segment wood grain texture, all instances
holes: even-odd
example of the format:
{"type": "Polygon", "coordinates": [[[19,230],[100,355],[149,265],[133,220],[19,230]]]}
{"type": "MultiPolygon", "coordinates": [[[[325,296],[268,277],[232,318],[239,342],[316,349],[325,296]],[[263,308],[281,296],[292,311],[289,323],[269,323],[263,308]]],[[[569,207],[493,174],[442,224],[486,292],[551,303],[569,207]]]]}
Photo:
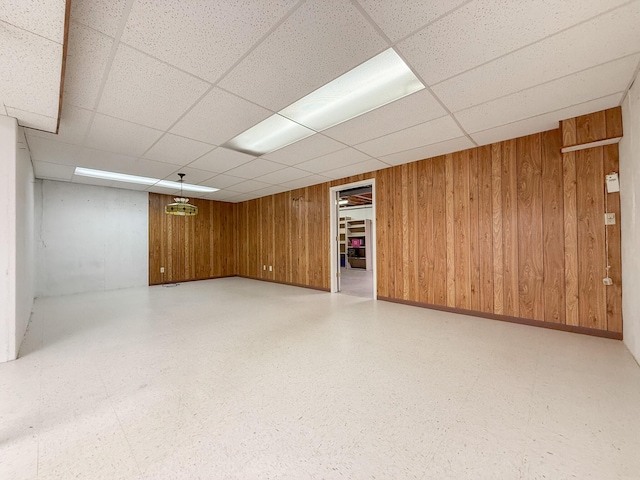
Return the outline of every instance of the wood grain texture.
{"type": "Polygon", "coordinates": [[[606,138],[606,115],[604,111],[600,111],[585,115],[576,118],[577,144],[580,145],[598,141],[606,138]]]}
{"type": "Polygon", "coordinates": [[[562,147],[567,147],[587,144],[593,142],[620,137],[623,135],[622,112],[620,106],[602,111],[592,113],[565,120],[561,122],[562,141],[562,147]]]}
{"type": "Polygon", "coordinates": [[[446,278],[446,297],[447,305],[451,307],[455,307],[456,303],[455,252],[455,221],[454,188],[453,155],[449,154],[445,156],[445,211],[446,233],[446,278]]]}
{"type": "Polygon", "coordinates": [[[606,138],[608,139],[615,138],[623,136],[623,130],[622,109],[620,106],[605,110],[606,126],[606,138]]]}
{"type": "Polygon", "coordinates": [[[577,233],[579,258],[578,267],[578,281],[580,326],[605,330],[607,321],[606,306],[606,292],[602,280],[606,273],[605,240],[605,231],[603,217],[604,194],[603,189],[604,180],[603,165],[603,147],[599,147],[576,152],[577,211],[578,225],[577,233]]]}
{"type": "Polygon", "coordinates": [[[518,277],[519,317],[537,320],[544,320],[543,269],[543,216],[542,193],[542,167],[541,134],[518,138],[517,143],[517,166],[518,258],[518,277]]]}
{"type": "Polygon", "coordinates": [[[433,271],[433,281],[430,286],[430,296],[433,295],[433,303],[440,305],[447,305],[448,285],[446,281],[448,273],[447,246],[448,239],[447,234],[446,187],[446,156],[441,156],[433,159],[433,260],[434,264],[433,271]]]}
{"type": "Polygon", "coordinates": [[[576,167],[576,152],[570,152],[572,153],[562,154],[563,164],[563,176],[564,208],[563,215],[564,221],[565,285],[565,294],[566,310],[565,322],[569,325],[580,326],[578,298],[579,293],[578,288],[578,251],[577,228],[578,223],[577,212],[576,167]]]}
{"type": "MultiPolygon", "coordinates": [[[[613,285],[606,287],[607,301],[607,330],[614,332],[622,332],[622,290],[621,286],[622,280],[621,237],[620,192],[608,193],[604,190],[606,211],[616,215],[616,225],[611,225],[606,227],[608,236],[608,264],[610,265],[609,276],[613,281],[613,285]]],[[[606,174],[619,171],[619,157],[618,144],[610,145],[604,147],[604,173],[606,174]]]]}
{"type": "Polygon", "coordinates": [[[453,214],[454,271],[455,281],[455,304],[456,308],[471,309],[470,240],[469,213],[469,150],[453,154],[453,197],[454,201],[453,214]]]}
{"type": "Polygon", "coordinates": [[[479,241],[480,269],[480,310],[484,312],[494,312],[493,302],[494,298],[493,273],[493,225],[492,204],[493,200],[492,193],[492,151],[491,144],[478,148],[479,188],[479,241]]]}
{"type": "Polygon", "coordinates": [[[577,123],[575,117],[560,122],[560,127],[562,139],[562,147],[568,147],[577,145],[577,123]]]}
{"type": "Polygon", "coordinates": [[[561,140],[558,130],[542,133],[542,193],[543,247],[544,263],[543,267],[544,277],[543,287],[544,293],[544,320],[548,322],[565,323],[566,307],[565,303],[564,232],[564,201],[562,156],[560,152],[561,140]]]}
{"type": "Polygon", "coordinates": [[[504,266],[503,243],[503,220],[502,197],[502,143],[492,144],[492,222],[493,244],[493,276],[494,296],[493,303],[495,314],[504,314],[504,266]]]}
{"type": "Polygon", "coordinates": [[[480,250],[479,225],[480,221],[479,204],[479,168],[478,163],[479,149],[472,149],[468,151],[469,153],[469,224],[469,239],[470,273],[471,309],[475,311],[481,311],[480,287],[480,250]]]}
{"type": "Polygon", "coordinates": [[[518,295],[519,291],[518,272],[518,231],[517,198],[517,165],[516,140],[502,141],[502,184],[503,232],[503,261],[504,267],[503,271],[504,281],[504,314],[512,316],[519,316],[519,302],[518,295]]]}

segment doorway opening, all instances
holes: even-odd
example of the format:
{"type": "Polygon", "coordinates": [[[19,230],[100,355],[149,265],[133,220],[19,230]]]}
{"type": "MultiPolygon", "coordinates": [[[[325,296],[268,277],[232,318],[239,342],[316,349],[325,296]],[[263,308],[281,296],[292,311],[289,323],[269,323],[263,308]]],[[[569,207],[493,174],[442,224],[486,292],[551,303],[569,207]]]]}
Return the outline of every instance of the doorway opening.
{"type": "Polygon", "coordinates": [[[331,291],[345,294],[373,299],[377,299],[376,275],[375,179],[365,181],[348,184],[330,188],[331,212],[331,291]]]}

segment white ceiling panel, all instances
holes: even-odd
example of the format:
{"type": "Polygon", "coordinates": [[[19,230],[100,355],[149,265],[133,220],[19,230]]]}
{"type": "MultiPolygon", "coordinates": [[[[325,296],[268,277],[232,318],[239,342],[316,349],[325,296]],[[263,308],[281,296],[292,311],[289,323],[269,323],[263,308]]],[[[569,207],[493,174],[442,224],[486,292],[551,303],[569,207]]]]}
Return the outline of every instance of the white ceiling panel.
{"type": "Polygon", "coordinates": [[[240,193],[248,193],[257,190],[265,188],[271,186],[264,182],[253,180],[246,180],[246,181],[239,183],[229,187],[228,190],[233,191],[240,193]]]}
{"type": "Polygon", "coordinates": [[[166,130],[198,100],[210,86],[209,84],[122,44],[120,44],[112,65],[98,108],[99,112],[114,116],[147,126],[166,130]]]}
{"type": "Polygon", "coordinates": [[[259,196],[255,198],[258,198],[263,196],[274,195],[280,193],[282,193],[289,190],[289,188],[287,187],[282,186],[278,185],[273,185],[271,186],[251,192],[256,195],[259,196]]]}
{"type": "Polygon", "coordinates": [[[63,44],[64,28],[64,23],[66,8],[66,0],[3,0],[0,4],[0,20],[26,31],[30,31],[55,42],[59,44],[63,44]]]}
{"type": "Polygon", "coordinates": [[[13,107],[5,107],[6,109],[7,115],[18,119],[19,126],[41,130],[44,134],[55,131],[57,126],[57,118],[46,116],[31,112],[24,111],[13,107]]]}
{"type": "Polygon", "coordinates": [[[72,19],[102,33],[111,37],[115,37],[123,15],[125,11],[128,0],[72,0],[71,5],[71,15],[72,19]]]}
{"type": "Polygon", "coordinates": [[[75,107],[65,102],[62,111],[59,130],[59,134],[55,134],[33,130],[28,131],[29,136],[35,136],[66,143],[79,144],[83,141],[93,115],[91,111],[75,107]]]}
{"type": "Polygon", "coordinates": [[[252,179],[281,170],[286,167],[284,165],[259,158],[258,158],[226,172],[229,175],[248,179],[252,179]]]}
{"type": "Polygon", "coordinates": [[[156,186],[153,186],[146,188],[146,191],[159,194],[174,196],[179,196],[180,192],[180,190],[176,190],[172,188],[160,187],[156,186]]]}
{"type": "Polygon", "coordinates": [[[281,184],[291,189],[295,189],[323,183],[331,181],[331,179],[325,176],[315,174],[309,176],[298,179],[288,182],[281,184]]]}
{"type": "Polygon", "coordinates": [[[281,184],[301,178],[308,176],[309,172],[301,170],[297,168],[291,167],[287,167],[283,169],[272,173],[261,176],[259,180],[272,184],[281,184]]]}
{"type": "Polygon", "coordinates": [[[214,149],[216,146],[171,134],[166,134],[144,154],[144,157],[152,160],[179,165],[185,165],[189,163],[214,149]]]}
{"type": "Polygon", "coordinates": [[[305,3],[299,8],[220,82],[220,86],[274,111],[278,111],[298,99],[382,51],[388,46],[372,26],[350,2],[343,1],[338,3],[331,1],[314,0],[305,3]],[[256,72],[259,72],[259,81],[256,81],[256,72]]]}
{"type": "Polygon", "coordinates": [[[245,0],[230,2],[212,2],[208,0],[192,0],[188,2],[173,2],[149,0],[142,0],[134,3],[122,36],[122,41],[208,81],[214,82],[236,62],[238,58],[249,50],[251,46],[279,21],[296,2],[296,0],[251,1],[245,0]]]}
{"type": "Polygon", "coordinates": [[[28,142],[32,160],[36,161],[45,161],[51,163],[63,164],[72,166],[78,164],[78,155],[81,148],[77,145],[62,143],[47,139],[28,135],[28,142]]]}
{"type": "Polygon", "coordinates": [[[4,23],[0,23],[0,66],[2,73],[0,77],[0,90],[3,102],[7,106],[49,117],[57,118],[58,112],[62,57],[62,45],[37,35],[4,23]]]}
{"type": "MultiPolygon", "coordinates": [[[[74,174],[72,177],[72,183],[76,183],[89,185],[109,187],[113,186],[114,182],[113,180],[109,180],[89,177],[77,175],[74,174]]],[[[127,188],[132,189],[135,187],[135,184],[132,184],[127,188]]],[[[138,186],[145,187],[142,189],[146,189],[146,186],[140,185],[138,186]]]]}
{"type": "Polygon", "coordinates": [[[619,93],[613,95],[555,111],[494,128],[472,134],[470,135],[478,145],[484,145],[532,134],[544,131],[558,128],[559,121],[570,118],[610,108],[619,105],[622,100],[623,93],[619,93]]]}
{"type": "Polygon", "coordinates": [[[432,85],[503,55],[516,50],[595,16],[617,6],[624,4],[628,0],[569,0],[487,1],[475,0],[430,25],[398,45],[400,50],[428,83],[432,85]]]}
{"type": "Polygon", "coordinates": [[[211,152],[206,154],[188,166],[217,173],[222,173],[246,163],[256,158],[256,157],[232,150],[221,147],[219,147],[211,152]]]}
{"type": "Polygon", "coordinates": [[[176,168],[175,165],[144,159],[138,159],[131,156],[82,147],[76,156],[78,158],[77,165],[96,169],[149,177],[161,179],[174,172],[176,168]]]}
{"type": "Polygon", "coordinates": [[[404,129],[448,114],[428,90],[425,89],[329,129],[324,131],[323,134],[345,143],[352,144],[360,143],[404,129]]]}
{"type": "Polygon", "coordinates": [[[221,190],[204,195],[204,196],[200,198],[218,201],[228,201],[230,198],[238,196],[239,193],[226,190],[221,190]]]}
{"type": "Polygon", "coordinates": [[[220,145],[268,117],[272,112],[218,88],[214,88],[199,102],[172,128],[171,132],[184,136],[213,144],[220,145]]]}
{"type": "Polygon", "coordinates": [[[595,98],[599,98],[623,91],[627,88],[629,80],[635,71],[638,64],[639,55],[634,55],[578,73],[474,107],[455,113],[458,119],[467,132],[473,133],[538,115],[586,102],[595,98]]]}
{"type": "Polygon", "coordinates": [[[119,119],[106,116],[107,115],[96,114],[87,136],[85,145],[91,147],[116,153],[121,153],[134,156],[141,156],[154,142],[160,138],[162,132],[156,130],[119,119]]]}
{"type": "Polygon", "coordinates": [[[33,161],[34,169],[36,178],[52,179],[56,180],[71,181],[75,167],[61,164],[37,161],[33,161]]]}
{"type": "Polygon", "coordinates": [[[389,165],[376,159],[371,159],[355,164],[341,167],[330,171],[323,172],[323,175],[333,179],[339,179],[351,176],[383,169],[389,167],[389,165]]]}
{"type": "Polygon", "coordinates": [[[428,122],[357,145],[356,148],[365,152],[374,157],[379,157],[426,145],[442,142],[450,139],[459,137],[465,135],[450,116],[446,116],[428,122]]]}
{"type": "Polygon", "coordinates": [[[394,43],[420,28],[430,23],[469,0],[403,0],[401,5],[392,1],[370,0],[358,0],[367,12],[394,43]]]}
{"type": "Polygon", "coordinates": [[[234,177],[229,175],[223,174],[218,174],[200,183],[202,185],[220,189],[225,189],[233,185],[244,182],[246,179],[238,177],[234,177]]]}
{"type": "Polygon", "coordinates": [[[263,156],[265,158],[280,163],[288,165],[295,165],[314,158],[346,148],[344,144],[327,137],[322,134],[315,134],[309,137],[263,156]]]}
{"type": "Polygon", "coordinates": [[[235,196],[229,197],[227,201],[232,203],[236,203],[243,202],[259,198],[261,195],[257,193],[254,192],[252,193],[236,194],[235,196]]]}
{"type": "Polygon", "coordinates": [[[348,165],[362,162],[371,158],[368,155],[352,148],[347,148],[342,150],[325,155],[297,165],[297,168],[313,173],[321,173],[348,165]]]}
{"type": "Polygon", "coordinates": [[[640,2],[636,2],[580,25],[446,81],[433,87],[434,92],[454,112],[498,98],[573,73],[640,51],[640,2]]]}
{"type": "Polygon", "coordinates": [[[88,109],[94,109],[113,43],[113,39],[73,21],[69,31],[69,35],[64,88],[64,100],[65,106],[70,104],[88,109]]]}
{"type": "MultiPolygon", "coordinates": [[[[185,173],[184,181],[185,183],[194,184],[199,184],[209,179],[215,175],[214,173],[206,171],[188,167],[182,167],[175,169],[174,165],[174,172],[163,179],[167,180],[179,181],[178,173],[185,173]]],[[[190,191],[189,194],[194,195],[190,191]]]]}
{"type": "Polygon", "coordinates": [[[425,146],[385,156],[380,157],[381,160],[392,165],[398,165],[434,157],[445,154],[463,150],[474,147],[474,143],[465,136],[430,145],[425,146]]]}

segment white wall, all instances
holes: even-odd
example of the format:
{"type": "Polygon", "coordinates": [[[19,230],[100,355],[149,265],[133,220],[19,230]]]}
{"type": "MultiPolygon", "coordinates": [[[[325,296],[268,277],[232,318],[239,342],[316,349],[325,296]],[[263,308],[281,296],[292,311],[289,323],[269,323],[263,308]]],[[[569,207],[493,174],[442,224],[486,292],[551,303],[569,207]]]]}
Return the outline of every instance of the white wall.
{"type": "Polygon", "coordinates": [[[38,263],[36,296],[50,296],[142,286],[148,285],[148,194],[144,192],[45,180],[36,184],[36,244],[38,263]]]}
{"type": "Polygon", "coordinates": [[[620,143],[620,170],[621,206],[622,260],[623,314],[623,335],[625,344],[640,364],[640,81],[637,80],[625,99],[622,107],[624,135],[620,143]]]}
{"type": "Polygon", "coordinates": [[[34,180],[32,164],[23,133],[19,128],[15,119],[0,115],[0,362],[12,360],[16,358],[30,318],[34,295],[33,231],[34,217],[33,184],[34,180]]]}
{"type": "Polygon", "coordinates": [[[355,220],[369,219],[373,220],[373,209],[371,205],[361,207],[346,207],[340,209],[340,217],[349,217],[355,220]]]}

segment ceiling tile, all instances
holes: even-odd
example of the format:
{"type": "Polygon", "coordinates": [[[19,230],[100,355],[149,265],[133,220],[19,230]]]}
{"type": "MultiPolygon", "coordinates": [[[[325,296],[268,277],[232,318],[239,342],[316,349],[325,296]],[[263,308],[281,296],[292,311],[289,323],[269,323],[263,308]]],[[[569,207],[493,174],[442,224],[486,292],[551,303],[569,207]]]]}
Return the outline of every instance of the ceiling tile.
{"type": "Polygon", "coordinates": [[[465,150],[475,146],[471,140],[465,136],[430,145],[424,146],[401,152],[381,157],[379,158],[385,162],[392,165],[399,165],[415,161],[431,158],[449,153],[465,150]]]}
{"type": "Polygon", "coordinates": [[[174,172],[176,168],[174,164],[163,163],[145,159],[138,159],[131,156],[83,147],[76,153],[77,165],[83,167],[148,177],[161,179],[174,172]]]}
{"type": "Polygon", "coordinates": [[[75,107],[64,103],[62,111],[58,135],[50,133],[34,130],[28,130],[27,134],[30,136],[45,138],[61,142],[78,144],[82,143],[90,122],[93,115],[91,111],[75,107]]]}
{"type": "Polygon", "coordinates": [[[389,165],[376,159],[369,159],[369,160],[351,165],[345,166],[329,171],[323,172],[323,175],[333,179],[339,179],[374,171],[390,167],[389,165]]]}
{"type": "Polygon", "coordinates": [[[471,137],[480,145],[484,145],[558,128],[561,120],[611,108],[620,104],[624,93],[618,93],[616,94],[555,111],[497,127],[471,134],[471,137]]]}
{"type": "Polygon", "coordinates": [[[262,189],[257,190],[253,192],[252,193],[258,196],[258,199],[260,197],[278,194],[289,190],[289,188],[287,187],[277,185],[273,185],[262,189]]]}
{"type": "Polygon", "coordinates": [[[313,173],[320,173],[356,163],[362,162],[370,158],[368,155],[352,148],[347,148],[342,150],[325,155],[297,165],[297,168],[313,173]]]}
{"type": "Polygon", "coordinates": [[[359,2],[390,39],[395,42],[401,39],[412,32],[453,10],[468,0],[430,0],[426,2],[422,0],[403,0],[401,8],[394,2],[375,0],[359,0],[359,2]]]}
{"type": "Polygon", "coordinates": [[[425,89],[394,102],[324,131],[323,134],[345,143],[352,145],[360,143],[422,123],[446,115],[447,113],[429,91],[425,89]]]}
{"type": "Polygon", "coordinates": [[[79,22],[91,28],[111,37],[115,37],[128,0],[72,0],[71,5],[71,17],[73,21],[79,22]]]}
{"type": "MultiPolygon", "coordinates": [[[[185,173],[184,183],[193,184],[199,184],[209,179],[215,175],[211,172],[188,167],[181,167],[176,170],[175,168],[173,173],[163,178],[165,180],[179,181],[178,173],[185,173]]],[[[191,192],[188,193],[192,194],[191,192]]]]}
{"type": "Polygon", "coordinates": [[[259,158],[225,172],[230,175],[247,179],[253,179],[285,168],[284,165],[272,162],[259,158]]]}
{"type": "Polygon", "coordinates": [[[446,116],[422,124],[357,145],[356,148],[365,152],[375,157],[378,157],[444,141],[465,135],[450,116],[446,116]]]}
{"type": "Polygon", "coordinates": [[[152,160],[179,165],[185,165],[211,151],[215,146],[175,135],[170,134],[166,134],[144,154],[144,157],[152,160]]]}
{"type": "Polygon", "coordinates": [[[173,133],[218,145],[222,144],[261,121],[270,116],[272,112],[218,88],[214,88],[183,117],[172,129],[173,133]]]}
{"type": "Polygon", "coordinates": [[[233,197],[237,197],[239,193],[226,190],[221,190],[204,195],[202,198],[211,200],[216,201],[225,201],[233,197]]]}
{"type": "Polygon", "coordinates": [[[247,180],[243,182],[229,187],[228,190],[233,191],[240,193],[246,193],[265,188],[271,186],[268,184],[263,182],[252,180],[247,180]]]}
{"type": "Polygon", "coordinates": [[[636,69],[640,56],[636,55],[609,63],[538,86],[459,112],[455,114],[458,119],[467,132],[472,133],[521,120],[624,91],[636,69]]]}
{"type": "Polygon", "coordinates": [[[255,199],[260,197],[260,195],[254,192],[252,193],[237,194],[234,196],[229,198],[228,201],[234,203],[238,203],[255,199]]]}
{"type": "Polygon", "coordinates": [[[331,181],[331,179],[325,176],[315,174],[309,176],[298,179],[288,182],[281,184],[291,189],[295,189],[323,183],[331,181]]]}
{"type": "Polygon", "coordinates": [[[210,86],[205,82],[139,52],[120,43],[107,79],[97,111],[144,125],[160,129],[166,130],[199,99],[210,86]]]}
{"type": "Polygon", "coordinates": [[[154,142],[160,138],[162,132],[150,128],[100,114],[96,114],[88,134],[85,145],[93,148],[136,156],[142,155],[154,142]]]}
{"type": "Polygon", "coordinates": [[[3,23],[0,29],[0,67],[2,71],[0,78],[0,90],[4,104],[17,109],[49,117],[57,118],[58,114],[60,83],[61,75],[62,45],[7,24],[3,23]]]}
{"type": "MultiPolygon", "coordinates": [[[[72,182],[75,183],[90,185],[97,186],[111,187],[115,181],[111,180],[108,180],[96,178],[82,176],[73,174],[72,178],[72,182]]],[[[128,184],[133,188],[134,184],[128,184]]]]}
{"type": "Polygon", "coordinates": [[[235,177],[224,174],[219,174],[212,177],[207,180],[200,183],[202,185],[220,189],[224,189],[237,184],[245,181],[245,178],[235,177]]]}
{"type": "Polygon", "coordinates": [[[255,157],[239,152],[221,147],[219,147],[203,156],[189,165],[191,167],[218,173],[222,173],[246,163],[255,158],[255,157]]]}
{"type": "Polygon", "coordinates": [[[0,4],[0,20],[24,30],[35,33],[40,36],[62,45],[64,38],[64,28],[66,9],[66,0],[3,0],[0,4]]]}
{"type": "Polygon", "coordinates": [[[36,178],[70,181],[73,175],[74,167],[60,164],[37,161],[33,161],[36,178]]]}
{"type": "Polygon", "coordinates": [[[636,2],[580,25],[446,81],[433,87],[434,93],[454,112],[476,105],[555,79],[640,51],[640,2],[636,2]]]}
{"type": "Polygon", "coordinates": [[[48,134],[48,132],[55,132],[57,125],[57,118],[46,116],[31,112],[27,112],[13,107],[6,107],[7,115],[18,119],[19,126],[41,130],[43,134],[48,134]]]}
{"type": "Polygon", "coordinates": [[[626,0],[530,0],[525,2],[521,1],[473,1],[437,21],[399,44],[399,49],[430,86],[503,55],[523,47],[608,10],[627,1],[626,0]]]}
{"type": "Polygon", "coordinates": [[[281,170],[268,174],[262,176],[258,179],[261,181],[272,184],[280,184],[301,178],[308,176],[309,172],[301,170],[292,167],[288,167],[281,170]]]}
{"type": "Polygon", "coordinates": [[[314,135],[280,149],[265,155],[262,157],[276,162],[288,165],[295,165],[316,157],[337,151],[345,148],[345,145],[321,134],[314,134],[314,135]]]}
{"type": "Polygon", "coordinates": [[[134,3],[122,36],[123,41],[171,64],[209,81],[214,82],[225,72],[285,15],[295,4],[297,0],[274,0],[257,2],[248,0],[229,2],[212,2],[208,0],[192,0],[188,2],[160,2],[153,0],[142,0],[134,3]]]}
{"type": "Polygon", "coordinates": [[[179,196],[180,192],[181,191],[170,188],[154,186],[153,186],[146,188],[146,191],[159,194],[174,196],[179,196]]]}
{"type": "Polygon", "coordinates": [[[70,25],[64,87],[64,104],[70,104],[88,109],[94,109],[109,58],[113,42],[111,38],[75,22],[70,25]]]}
{"type": "Polygon", "coordinates": [[[78,155],[81,147],[74,145],[59,142],[29,135],[28,142],[32,160],[73,166],[78,164],[78,155]]]}
{"type": "Polygon", "coordinates": [[[220,86],[274,111],[278,111],[288,105],[384,50],[388,45],[356,8],[350,2],[341,2],[339,9],[334,2],[313,1],[303,4],[220,82],[220,86]],[[260,81],[256,81],[256,72],[259,72],[260,81]]]}

